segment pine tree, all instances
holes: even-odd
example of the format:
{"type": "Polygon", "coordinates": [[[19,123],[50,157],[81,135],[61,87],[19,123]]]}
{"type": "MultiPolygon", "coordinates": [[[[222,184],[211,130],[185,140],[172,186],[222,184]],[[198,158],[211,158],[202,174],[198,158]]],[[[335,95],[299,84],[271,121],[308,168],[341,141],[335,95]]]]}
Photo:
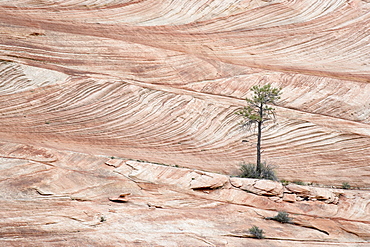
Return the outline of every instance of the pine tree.
{"type": "Polygon", "coordinates": [[[281,88],[275,88],[270,85],[272,84],[267,84],[263,86],[255,85],[250,89],[254,94],[251,99],[247,98],[246,97],[247,105],[241,109],[239,109],[236,113],[244,118],[244,120],[241,124],[245,126],[257,125],[257,161],[256,168],[257,174],[261,174],[262,169],[261,156],[261,149],[262,131],[264,123],[270,120],[275,120],[275,109],[269,105],[274,104],[280,99],[281,92],[281,88]]]}

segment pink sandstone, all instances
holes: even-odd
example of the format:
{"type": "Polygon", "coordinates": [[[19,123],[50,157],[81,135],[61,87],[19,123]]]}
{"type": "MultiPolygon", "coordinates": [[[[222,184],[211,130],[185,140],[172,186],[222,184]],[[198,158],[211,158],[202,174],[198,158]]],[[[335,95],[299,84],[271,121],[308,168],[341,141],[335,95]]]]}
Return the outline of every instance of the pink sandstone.
{"type": "Polygon", "coordinates": [[[369,66],[370,4],[368,0],[302,0],[298,1],[230,0],[143,0],[137,1],[91,0],[50,1],[2,0],[0,5],[0,182],[1,246],[293,246],[368,246],[370,238],[369,200],[370,125],[370,71],[369,66]],[[327,187],[289,185],[285,188],[278,182],[230,177],[238,174],[241,162],[251,163],[255,161],[254,133],[241,130],[235,110],[245,104],[244,98],[251,96],[249,88],[260,83],[269,83],[284,90],[276,110],[277,122],[266,127],[263,134],[263,159],[274,165],[279,179],[309,182],[327,187]],[[264,220],[280,211],[286,211],[294,218],[293,225],[264,220]],[[247,230],[255,224],[266,232],[266,240],[252,239],[247,230]],[[334,189],[346,182],[358,190],[334,189]]]}

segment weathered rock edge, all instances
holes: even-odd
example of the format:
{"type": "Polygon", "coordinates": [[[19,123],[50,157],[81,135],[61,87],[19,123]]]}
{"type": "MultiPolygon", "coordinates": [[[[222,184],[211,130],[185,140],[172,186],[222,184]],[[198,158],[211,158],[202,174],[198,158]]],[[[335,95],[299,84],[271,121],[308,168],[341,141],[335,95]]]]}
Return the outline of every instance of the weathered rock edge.
{"type": "Polygon", "coordinates": [[[277,202],[285,201],[293,203],[297,201],[321,201],[328,204],[337,204],[342,193],[340,190],[336,190],[293,184],[289,184],[285,186],[280,182],[268,180],[233,177],[225,175],[184,168],[180,168],[155,164],[146,162],[132,161],[127,161],[124,163],[132,169],[128,169],[124,165],[116,169],[121,169],[123,174],[135,180],[158,183],[175,185],[182,188],[195,190],[208,189],[212,190],[224,187],[231,187],[262,196],[267,196],[277,202]],[[154,166],[153,169],[144,169],[149,166],[154,166]]]}

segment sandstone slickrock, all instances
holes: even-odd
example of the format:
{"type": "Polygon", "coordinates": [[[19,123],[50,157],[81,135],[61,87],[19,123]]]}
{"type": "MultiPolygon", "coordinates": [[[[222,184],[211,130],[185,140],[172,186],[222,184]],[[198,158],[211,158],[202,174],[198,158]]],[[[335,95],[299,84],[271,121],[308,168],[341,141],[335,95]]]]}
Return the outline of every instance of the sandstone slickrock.
{"type": "Polygon", "coordinates": [[[7,61],[2,66],[2,78],[7,81],[2,102],[2,140],[27,143],[91,153],[102,153],[137,159],[150,155],[151,161],[226,173],[236,173],[236,164],[244,160],[253,161],[254,149],[240,142],[240,132],[233,110],[242,104],[249,88],[262,80],[285,88],[278,112],[279,125],[265,131],[264,154],[267,160],[272,160],[284,178],[341,186],[350,173],[353,186],[369,187],[370,183],[361,179],[369,160],[369,100],[368,67],[366,63],[368,4],[362,1],[285,1],[274,2],[254,1],[236,2],[213,1],[211,6],[204,2],[197,2],[192,5],[183,4],[195,11],[189,16],[179,14],[186,10],[178,7],[179,12],[174,12],[164,3],[147,4],[143,1],[119,5],[103,1],[99,3],[84,2],[66,4],[51,2],[43,8],[28,1],[3,1],[0,6],[2,26],[2,39],[1,58],[7,61]],[[139,14],[132,9],[149,11],[151,17],[139,14]],[[362,33],[354,42],[350,32],[362,33]],[[164,19],[162,9],[174,18],[164,19]],[[308,164],[308,169],[301,169],[301,160],[308,164]],[[200,22],[192,23],[198,15],[200,22]],[[155,27],[156,20],[163,24],[155,27]],[[9,94],[12,90],[21,94],[9,94]]]}
{"type": "Polygon", "coordinates": [[[236,187],[241,189],[247,191],[260,195],[278,196],[282,197],[284,189],[281,183],[269,180],[263,180],[253,179],[243,178],[231,177],[230,180],[231,184],[236,187]]]}
{"type": "Polygon", "coordinates": [[[173,181],[172,184],[185,188],[196,189],[215,189],[221,187],[226,184],[229,180],[227,176],[223,175],[206,172],[197,171],[184,168],[177,168],[173,167],[156,165],[148,163],[133,161],[127,161],[126,164],[134,169],[128,174],[124,174],[129,177],[140,180],[150,182],[155,182],[159,183],[173,181]],[[149,166],[152,169],[148,169],[149,166]]]}
{"type": "Polygon", "coordinates": [[[331,191],[327,189],[321,188],[311,188],[310,191],[310,197],[314,199],[320,200],[324,200],[328,202],[333,202],[335,199],[335,194],[331,191]]]}
{"type": "MultiPolygon", "coordinates": [[[[366,210],[358,210],[368,207],[368,194],[360,191],[344,191],[338,205],[328,204],[306,201],[290,203],[282,201],[278,202],[271,201],[268,196],[257,195],[232,186],[228,186],[228,176],[184,168],[180,168],[142,162],[121,160],[121,165],[117,167],[106,165],[108,157],[48,149],[58,159],[49,163],[32,162],[40,171],[29,169],[21,173],[17,172],[17,166],[25,165],[24,156],[30,153],[24,148],[24,153],[11,159],[14,164],[9,167],[1,165],[3,176],[0,183],[2,189],[0,200],[2,207],[0,212],[3,217],[1,235],[6,237],[0,241],[6,245],[20,246],[31,240],[35,246],[46,241],[55,244],[104,246],[115,244],[126,246],[145,245],[174,246],[214,245],[221,246],[243,246],[247,244],[263,244],[252,239],[240,238],[241,233],[256,223],[268,233],[268,239],[262,243],[271,246],[286,246],[293,239],[298,243],[320,246],[316,241],[328,243],[334,242],[340,246],[341,240],[366,246],[368,237],[365,233],[370,220],[366,210]],[[296,226],[268,222],[258,215],[271,216],[278,211],[286,211],[294,215],[296,226]],[[192,178],[199,179],[198,186],[191,188],[192,178]],[[6,170],[15,171],[12,176],[7,175],[6,170]],[[347,222],[342,229],[342,221],[347,222]],[[317,221],[323,218],[327,221],[317,221]],[[333,222],[328,228],[328,222],[333,222]],[[360,232],[358,237],[354,232],[360,232]]],[[[257,180],[261,188],[265,180],[257,180]]],[[[230,177],[230,182],[239,180],[230,177]]],[[[33,151],[41,148],[32,146],[33,151]]]]}
{"type": "Polygon", "coordinates": [[[283,88],[282,98],[277,108],[277,123],[264,129],[263,138],[264,159],[275,166],[279,178],[291,181],[297,180],[336,187],[347,181],[352,187],[370,188],[370,136],[370,69],[369,65],[370,1],[350,0],[244,0],[143,0],[139,1],[89,0],[52,1],[2,0],[0,6],[0,211],[2,218],[0,244],[6,246],[219,246],[300,246],[367,246],[369,238],[369,194],[367,190],[340,190],[289,185],[285,189],[278,183],[228,177],[237,174],[240,162],[253,162],[255,158],[255,135],[240,129],[235,110],[242,106],[251,86],[267,82],[283,88]],[[278,211],[285,211],[294,216],[296,225],[282,225],[276,222],[267,222],[257,214],[271,216],[278,211]],[[254,224],[266,230],[268,239],[262,241],[246,238],[245,232],[254,224]],[[127,193],[132,194],[126,203],[116,203],[108,200],[127,193]],[[286,202],[281,199],[296,196],[297,201],[286,202]]]}
{"type": "Polygon", "coordinates": [[[285,193],[283,196],[282,200],[288,202],[293,202],[297,201],[297,197],[296,194],[289,194],[285,193]]]}
{"type": "Polygon", "coordinates": [[[310,188],[308,186],[304,186],[292,183],[291,183],[286,186],[286,187],[288,190],[301,196],[306,196],[310,195],[310,188]]]}

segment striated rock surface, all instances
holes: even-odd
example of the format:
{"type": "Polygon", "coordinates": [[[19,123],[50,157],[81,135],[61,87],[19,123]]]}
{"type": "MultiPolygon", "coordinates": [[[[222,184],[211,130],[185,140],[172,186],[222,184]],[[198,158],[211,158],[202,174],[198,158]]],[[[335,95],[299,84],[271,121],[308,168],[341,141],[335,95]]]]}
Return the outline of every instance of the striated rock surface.
{"type": "Polygon", "coordinates": [[[86,1],[1,1],[0,6],[0,57],[1,99],[0,116],[2,141],[73,150],[86,153],[125,157],[230,174],[236,174],[239,162],[254,162],[254,147],[239,141],[246,136],[251,144],[255,141],[253,135],[240,129],[234,110],[244,104],[243,99],[250,94],[248,89],[257,83],[268,82],[283,88],[282,100],[277,108],[278,123],[265,130],[263,147],[265,159],[277,167],[280,178],[340,186],[345,181],[354,186],[369,187],[368,172],[370,140],[369,121],[370,115],[368,49],[369,3],[357,0],[305,1],[153,1],[86,1]]]}
{"type": "MultiPolygon", "coordinates": [[[[21,155],[1,160],[1,189],[0,198],[2,221],[0,242],[6,246],[37,246],[41,244],[45,246],[81,246],[85,245],[100,246],[116,245],[121,246],[243,246],[247,245],[266,246],[290,246],[293,240],[296,246],[321,246],[325,244],[339,246],[367,246],[369,238],[368,232],[370,219],[368,213],[369,192],[361,191],[343,191],[337,204],[328,204],[316,201],[294,201],[291,194],[284,194],[283,200],[275,201],[271,196],[254,194],[233,186],[235,179],[227,176],[191,169],[173,167],[114,158],[121,163],[118,167],[105,164],[113,162],[111,158],[49,149],[48,151],[59,159],[47,162],[25,160],[21,155]],[[284,224],[264,219],[276,215],[278,211],[286,211],[293,217],[293,224],[284,224]],[[247,231],[253,225],[257,225],[266,232],[266,239],[261,241],[250,238],[247,231]]],[[[265,183],[266,192],[271,192],[268,180],[255,180],[261,190],[265,183]]],[[[326,189],[310,187],[310,190],[324,191],[326,189]]],[[[35,151],[41,147],[31,146],[35,151]]]]}
{"type": "Polygon", "coordinates": [[[370,238],[369,220],[370,156],[370,2],[363,0],[244,0],[145,0],[139,1],[123,0],[48,0],[40,1],[18,0],[1,0],[0,8],[0,201],[2,220],[0,234],[0,244],[6,246],[307,246],[367,246],[370,238]],[[240,162],[255,162],[254,134],[239,128],[239,118],[233,112],[242,106],[251,86],[268,82],[283,88],[282,99],[276,108],[277,122],[263,130],[263,159],[275,166],[279,179],[302,181],[337,187],[346,182],[363,190],[342,190],[290,184],[285,187],[276,182],[228,177],[238,172],[240,162]],[[294,224],[283,225],[263,218],[274,216],[279,211],[287,211],[294,219],[294,224]],[[246,230],[255,224],[266,231],[267,240],[252,240],[246,230]]]}

